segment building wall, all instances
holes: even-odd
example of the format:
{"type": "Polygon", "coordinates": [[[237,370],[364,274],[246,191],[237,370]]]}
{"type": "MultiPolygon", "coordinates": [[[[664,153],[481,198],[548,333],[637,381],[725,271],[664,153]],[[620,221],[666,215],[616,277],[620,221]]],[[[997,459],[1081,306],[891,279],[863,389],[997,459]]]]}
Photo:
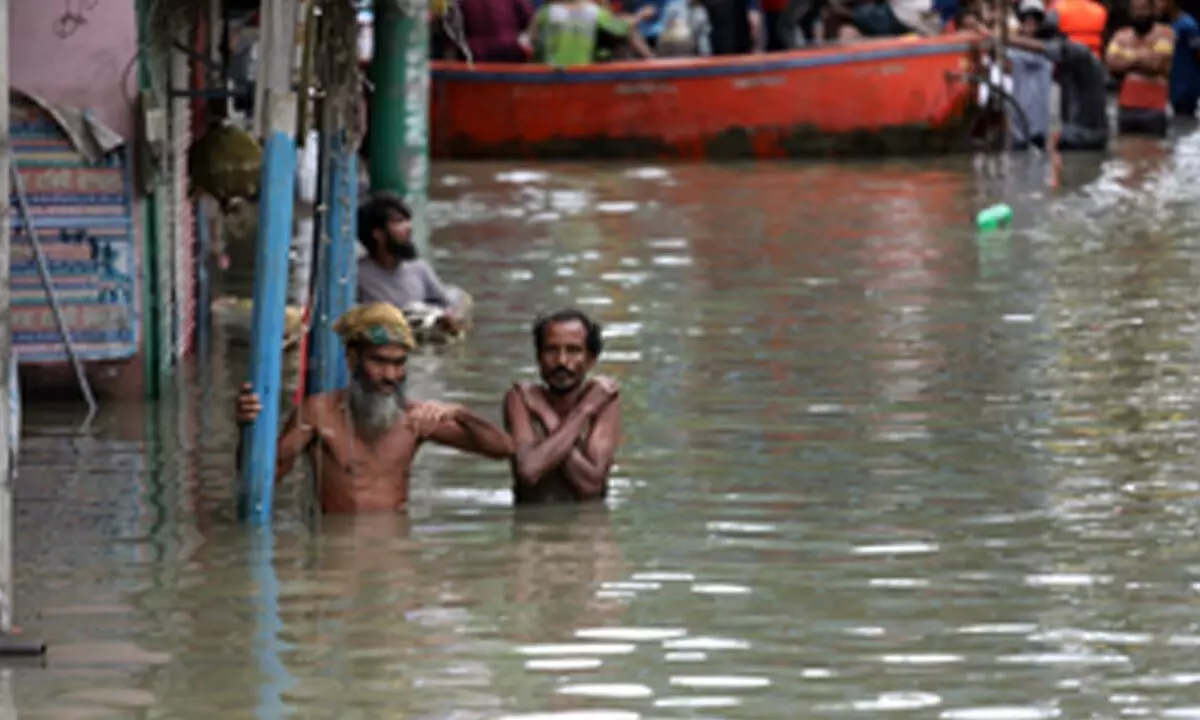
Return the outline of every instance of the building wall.
{"type": "Polygon", "coordinates": [[[120,0],[97,3],[95,9],[85,13],[86,21],[67,34],[69,23],[62,23],[64,3],[44,0],[10,0],[9,42],[12,85],[59,104],[91,108],[100,119],[126,138],[132,138],[136,124],[133,103],[137,89],[137,29],[133,0],[120,0]]]}
{"type": "MultiPolygon", "coordinates": [[[[89,109],[102,121],[132,143],[137,125],[134,102],[137,90],[137,25],[133,0],[107,0],[84,12],[85,22],[78,24],[64,21],[64,3],[44,0],[11,0],[8,37],[11,85],[40,96],[52,103],[89,109]]],[[[109,366],[91,368],[89,374],[98,393],[105,396],[140,397],[142,385],[142,360],[138,359],[109,366]]],[[[42,390],[73,390],[75,382],[69,368],[63,367],[23,368],[23,380],[28,394],[37,394],[42,390]]],[[[134,219],[139,239],[142,199],[135,197],[134,219]]],[[[139,240],[137,264],[141,264],[139,240]]]]}

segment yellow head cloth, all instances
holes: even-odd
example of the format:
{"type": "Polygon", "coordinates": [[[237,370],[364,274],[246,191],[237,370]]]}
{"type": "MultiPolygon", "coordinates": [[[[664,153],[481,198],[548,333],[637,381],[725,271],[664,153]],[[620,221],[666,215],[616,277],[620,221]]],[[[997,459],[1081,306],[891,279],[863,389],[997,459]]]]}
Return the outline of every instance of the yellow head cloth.
{"type": "Polygon", "coordinates": [[[359,344],[378,345],[400,345],[409,350],[415,349],[414,336],[408,322],[402,312],[390,303],[373,303],[353,306],[336,322],[333,329],[340,337],[347,349],[359,344]]]}

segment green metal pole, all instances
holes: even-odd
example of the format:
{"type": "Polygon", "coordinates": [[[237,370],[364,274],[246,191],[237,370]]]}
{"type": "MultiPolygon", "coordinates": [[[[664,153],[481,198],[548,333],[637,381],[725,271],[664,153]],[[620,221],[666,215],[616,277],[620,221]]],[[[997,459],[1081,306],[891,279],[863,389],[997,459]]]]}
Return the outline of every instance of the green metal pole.
{"type": "Polygon", "coordinates": [[[370,103],[368,161],[373,191],[386,190],[403,194],[413,212],[413,239],[419,251],[428,256],[429,233],[426,210],[429,166],[428,129],[430,73],[428,57],[429,47],[429,0],[374,0],[373,19],[373,56],[369,72],[374,89],[370,103]]]}
{"type": "MultiPolygon", "coordinates": [[[[159,272],[160,216],[159,198],[157,193],[149,193],[145,198],[142,215],[143,263],[142,316],[144,371],[144,392],[146,399],[156,400],[162,391],[166,353],[163,346],[166,340],[160,331],[163,323],[164,299],[160,293],[162,279],[159,272]]],[[[138,28],[139,46],[148,47],[152,39],[149,24],[149,0],[139,0],[135,6],[138,28]]],[[[138,52],[138,87],[141,92],[152,92],[153,84],[148,53],[138,52]]]]}

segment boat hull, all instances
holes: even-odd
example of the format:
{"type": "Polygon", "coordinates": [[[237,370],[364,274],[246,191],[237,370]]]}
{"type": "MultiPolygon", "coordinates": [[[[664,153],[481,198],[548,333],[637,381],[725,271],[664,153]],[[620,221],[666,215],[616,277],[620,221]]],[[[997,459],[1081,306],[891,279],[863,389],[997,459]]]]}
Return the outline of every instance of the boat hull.
{"type": "Polygon", "coordinates": [[[974,92],[966,77],[973,67],[974,50],[968,36],[947,37],[874,41],[838,47],[745,56],[616,63],[561,70],[538,65],[433,63],[431,110],[431,154],[437,159],[588,159],[611,158],[704,159],[944,153],[966,148],[974,92]]]}

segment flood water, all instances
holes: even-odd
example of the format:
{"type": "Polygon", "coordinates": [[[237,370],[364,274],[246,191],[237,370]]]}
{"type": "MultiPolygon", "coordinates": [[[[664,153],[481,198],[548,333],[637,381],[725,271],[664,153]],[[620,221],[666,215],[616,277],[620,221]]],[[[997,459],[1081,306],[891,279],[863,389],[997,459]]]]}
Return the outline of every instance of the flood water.
{"type": "Polygon", "coordinates": [[[245,375],[244,352],[217,349],[213,361],[190,368],[176,400],[154,407],[108,405],[92,429],[76,431],[77,407],[29,407],[18,494],[18,623],[50,644],[48,667],[3,670],[0,697],[22,718],[397,718],[412,719],[841,718],[889,716],[967,719],[1200,717],[1200,622],[1197,618],[1200,414],[1200,137],[1172,145],[1124,140],[1109,158],[1069,158],[1057,174],[1040,158],[875,164],[640,167],[441,165],[435,178],[436,262],[443,276],[475,293],[478,329],[466,343],[414,361],[413,395],[461,401],[497,420],[504,389],[534,372],[528,325],[535,313],[574,303],[607,324],[602,370],[621,379],[625,435],[607,506],[513,511],[505,466],[427,447],[420,456],[409,515],[311,519],[299,479],[282,488],[274,537],[245,530],[234,521],[232,389],[245,375]],[[976,234],[974,211],[1003,199],[1016,210],[1012,233],[976,234]]]}

